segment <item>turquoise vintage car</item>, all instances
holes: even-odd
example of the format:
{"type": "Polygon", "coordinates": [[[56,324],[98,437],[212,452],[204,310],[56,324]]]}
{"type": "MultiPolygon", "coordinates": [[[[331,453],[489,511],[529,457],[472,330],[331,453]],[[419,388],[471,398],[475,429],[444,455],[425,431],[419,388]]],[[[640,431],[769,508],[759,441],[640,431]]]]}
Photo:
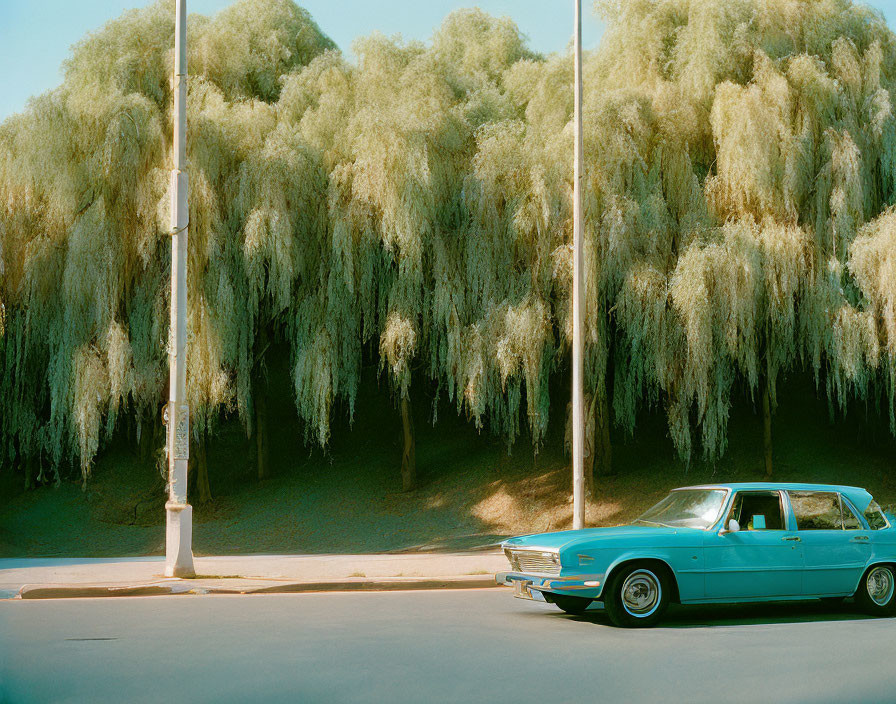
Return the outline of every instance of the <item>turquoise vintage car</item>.
{"type": "Polygon", "coordinates": [[[671,602],[684,604],[819,599],[838,601],[854,595],[861,606],[872,614],[888,616],[896,612],[896,520],[884,513],[866,490],[849,486],[787,483],[740,483],[684,487],[673,491],[629,526],[536,534],[512,538],[501,544],[513,570],[495,575],[498,583],[513,587],[515,597],[543,599],[569,613],[580,614],[595,600],[601,600],[610,619],[617,626],[637,627],[655,625],[671,602]]]}

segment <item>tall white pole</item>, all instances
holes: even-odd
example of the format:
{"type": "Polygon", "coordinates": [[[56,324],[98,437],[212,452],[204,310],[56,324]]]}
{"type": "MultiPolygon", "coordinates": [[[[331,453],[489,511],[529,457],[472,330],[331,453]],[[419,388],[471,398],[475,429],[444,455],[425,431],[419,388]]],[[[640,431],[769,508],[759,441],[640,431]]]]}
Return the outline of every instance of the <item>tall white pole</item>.
{"type": "Polygon", "coordinates": [[[583,137],[581,116],[582,102],[581,4],[581,0],[575,0],[575,29],[574,40],[575,62],[575,88],[574,111],[575,144],[573,210],[574,228],[573,273],[573,298],[572,305],[573,323],[572,362],[573,367],[572,394],[573,433],[572,444],[573,494],[573,529],[583,529],[585,524],[584,485],[584,404],[583,381],[583,330],[584,282],[583,249],[581,219],[581,180],[583,168],[583,137]]]}
{"type": "Polygon", "coordinates": [[[174,91],[173,169],[171,173],[171,224],[172,246],[171,285],[171,317],[169,339],[169,357],[170,373],[167,433],[169,480],[169,496],[166,506],[166,576],[186,577],[195,575],[192,551],[192,509],[187,500],[187,469],[189,453],[189,409],[186,399],[186,360],[188,221],[188,179],[186,171],[186,100],[187,96],[186,19],[186,0],[176,0],[174,91]]]}

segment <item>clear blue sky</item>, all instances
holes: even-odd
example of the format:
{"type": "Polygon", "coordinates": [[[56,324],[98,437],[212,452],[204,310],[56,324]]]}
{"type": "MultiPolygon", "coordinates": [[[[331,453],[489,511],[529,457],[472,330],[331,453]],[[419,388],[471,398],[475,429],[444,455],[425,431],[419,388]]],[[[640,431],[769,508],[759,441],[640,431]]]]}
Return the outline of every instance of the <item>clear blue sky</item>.
{"type": "MultiPolygon", "coordinates": [[[[60,64],[68,54],[69,47],[87,32],[120,15],[124,10],[149,4],[149,0],[0,0],[0,120],[23,108],[28,97],[55,87],[61,82],[60,64]]],[[[428,40],[445,15],[456,8],[477,6],[494,15],[512,17],[524,33],[528,35],[533,49],[546,53],[564,50],[572,36],[573,2],[554,0],[297,0],[299,4],[306,8],[319,25],[344,51],[348,52],[353,39],[377,30],[389,35],[399,33],[406,39],[428,40]]],[[[583,0],[583,46],[595,46],[602,32],[602,24],[590,13],[591,0],[583,0]]],[[[233,0],[187,0],[190,13],[211,14],[231,4],[233,0]]]]}
{"type": "MultiPolygon", "coordinates": [[[[55,87],[61,80],[59,68],[70,47],[88,31],[93,30],[130,8],[148,4],[147,0],[0,0],[0,71],[3,78],[0,87],[0,120],[23,108],[28,97],[55,87]]],[[[388,35],[400,33],[407,39],[428,40],[445,15],[454,9],[477,5],[491,14],[511,17],[529,38],[533,49],[546,53],[564,50],[572,35],[572,2],[565,0],[299,0],[321,27],[343,50],[348,51],[353,38],[378,30],[388,35]]],[[[583,44],[587,49],[596,45],[602,32],[602,24],[590,13],[591,0],[584,0],[583,44]]],[[[230,4],[233,0],[188,0],[188,11],[211,14],[230,4]]],[[[872,0],[869,4],[883,10],[891,27],[896,20],[896,0],[872,0]]]]}

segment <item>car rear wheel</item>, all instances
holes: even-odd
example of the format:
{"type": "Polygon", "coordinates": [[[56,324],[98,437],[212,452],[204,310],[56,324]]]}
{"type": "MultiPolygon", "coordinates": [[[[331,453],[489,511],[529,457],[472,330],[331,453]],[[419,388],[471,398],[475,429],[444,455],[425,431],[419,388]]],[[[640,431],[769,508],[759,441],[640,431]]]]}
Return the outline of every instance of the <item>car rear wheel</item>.
{"type": "Polygon", "coordinates": [[[892,616],[896,611],[896,574],[892,565],[874,565],[865,574],[858,590],[857,599],[863,610],[873,615],[882,616],[892,616]]]}
{"type": "Polygon", "coordinates": [[[567,613],[573,615],[581,615],[590,606],[593,600],[588,598],[556,594],[550,593],[550,601],[567,613]]]}
{"type": "Polygon", "coordinates": [[[614,625],[621,627],[647,627],[655,625],[662,617],[669,603],[669,580],[665,570],[650,564],[632,564],[621,568],[614,573],[605,589],[604,603],[607,614],[614,625]]]}

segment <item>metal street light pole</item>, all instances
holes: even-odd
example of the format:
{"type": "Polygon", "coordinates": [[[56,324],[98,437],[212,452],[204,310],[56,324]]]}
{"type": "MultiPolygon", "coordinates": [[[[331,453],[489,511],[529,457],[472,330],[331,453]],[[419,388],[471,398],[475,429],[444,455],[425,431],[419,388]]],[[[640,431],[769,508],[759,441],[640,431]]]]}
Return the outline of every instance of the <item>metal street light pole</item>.
{"type": "Polygon", "coordinates": [[[573,202],[574,242],[573,259],[573,299],[572,303],[573,327],[572,356],[573,375],[572,384],[572,422],[573,516],[573,529],[583,529],[585,524],[584,485],[584,404],[583,381],[583,338],[584,277],[581,217],[581,180],[583,168],[583,139],[581,115],[582,103],[581,4],[581,0],[575,0],[575,31],[574,35],[575,69],[575,88],[574,111],[575,145],[573,202]]]}
{"type": "Polygon", "coordinates": [[[172,248],[171,285],[171,317],[169,337],[169,357],[170,373],[167,430],[167,440],[169,479],[169,496],[166,506],[166,556],[165,575],[180,577],[195,575],[192,551],[192,508],[187,502],[187,470],[189,451],[189,409],[186,399],[187,249],[189,212],[188,207],[188,179],[186,171],[186,104],[187,90],[186,25],[186,0],[176,0],[174,95],[173,169],[171,173],[171,226],[172,248]]]}

